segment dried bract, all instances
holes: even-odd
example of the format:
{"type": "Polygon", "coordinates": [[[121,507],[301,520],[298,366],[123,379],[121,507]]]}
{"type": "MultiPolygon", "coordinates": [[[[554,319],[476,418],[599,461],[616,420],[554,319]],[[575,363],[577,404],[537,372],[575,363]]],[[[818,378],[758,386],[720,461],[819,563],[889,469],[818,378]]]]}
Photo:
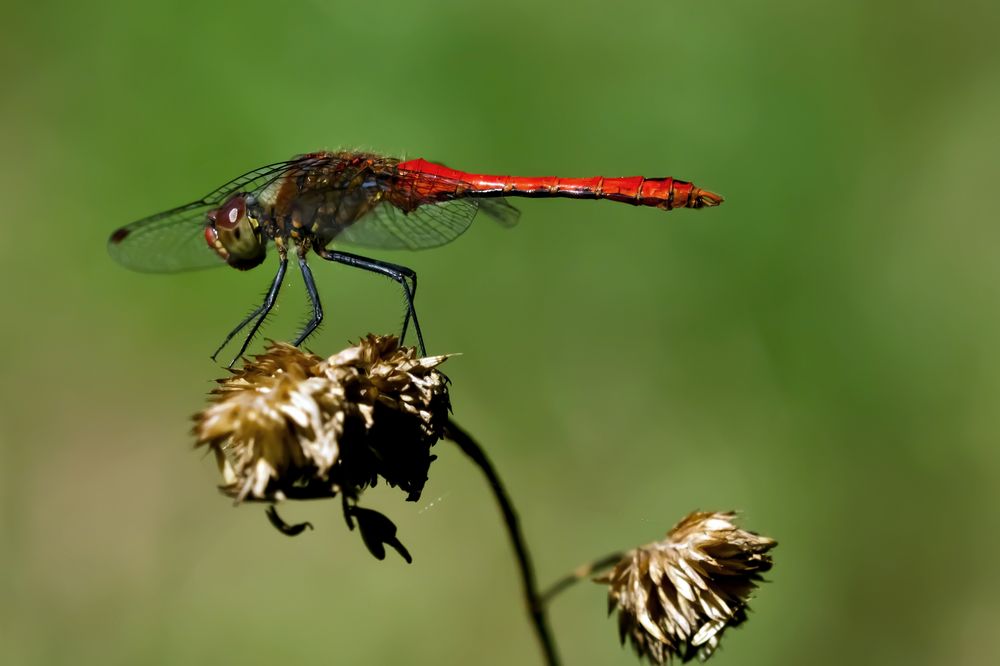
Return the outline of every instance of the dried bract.
{"type": "Polygon", "coordinates": [[[618,610],[619,632],[623,644],[627,636],[638,655],[655,664],[665,664],[674,656],[686,662],[696,657],[704,661],[715,651],[726,628],[739,625],[747,619],[747,600],[762,576],[773,565],[768,551],[776,545],[776,541],[738,528],[734,523],[735,513],[696,512],[687,516],[669,532],[666,539],[629,551],[608,574],[595,580],[609,585],[609,613],[618,610]]]}
{"type": "Polygon", "coordinates": [[[320,498],[343,493],[352,500],[380,477],[408,492],[408,499],[418,499],[431,461],[430,448],[441,436],[449,413],[447,378],[436,369],[447,356],[419,358],[413,348],[400,348],[396,337],[371,335],[327,360],[284,343],[274,343],[212,390],[208,407],[194,417],[197,446],[207,446],[215,453],[224,482],[222,489],[238,501],[320,498]]]}

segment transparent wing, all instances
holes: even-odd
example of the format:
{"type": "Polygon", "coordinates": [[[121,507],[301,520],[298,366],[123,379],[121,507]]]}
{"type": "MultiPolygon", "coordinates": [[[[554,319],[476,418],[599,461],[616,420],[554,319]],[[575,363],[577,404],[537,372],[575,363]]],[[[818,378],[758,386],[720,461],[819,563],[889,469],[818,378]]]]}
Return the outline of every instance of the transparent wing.
{"type": "Polygon", "coordinates": [[[114,231],[108,241],[108,251],[113,259],[127,268],[142,272],[175,272],[201,269],[224,265],[224,261],[206,245],[204,234],[208,211],[220,205],[237,192],[253,192],[265,187],[293,167],[308,165],[316,157],[304,156],[292,160],[271,164],[248,172],[215,189],[200,200],[139,220],[114,231]]]}
{"type": "Polygon", "coordinates": [[[466,198],[441,203],[425,204],[408,213],[387,202],[381,203],[360,219],[338,233],[334,240],[361,247],[381,249],[423,249],[441,246],[454,240],[468,229],[477,213],[481,211],[507,227],[516,223],[519,213],[517,209],[502,199],[484,199],[466,198]]]}
{"type": "Polygon", "coordinates": [[[518,223],[520,216],[520,211],[505,199],[501,198],[483,198],[479,200],[479,210],[503,226],[508,228],[512,227],[518,223]]]}
{"type": "Polygon", "coordinates": [[[113,259],[127,268],[142,272],[175,272],[201,269],[224,265],[224,261],[208,246],[205,240],[206,213],[216,204],[196,202],[143,219],[116,230],[108,240],[108,251],[113,259]]]}

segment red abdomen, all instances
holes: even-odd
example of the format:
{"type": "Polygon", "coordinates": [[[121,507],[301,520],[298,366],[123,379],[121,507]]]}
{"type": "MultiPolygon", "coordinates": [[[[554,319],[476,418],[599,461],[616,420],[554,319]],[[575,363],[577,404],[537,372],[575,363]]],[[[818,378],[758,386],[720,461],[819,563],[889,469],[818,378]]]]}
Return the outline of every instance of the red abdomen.
{"type": "Polygon", "coordinates": [[[721,196],[701,189],[688,182],[668,177],[662,178],[628,177],[610,178],[601,176],[585,178],[529,177],[477,174],[460,171],[421,159],[416,159],[398,163],[397,168],[399,176],[407,185],[414,198],[422,204],[464,197],[496,197],[505,196],[581,198],[586,199],[605,199],[641,206],[649,206],[667,210],[681,207],[696,208],[719,205],[723,200],[721,196]]]}

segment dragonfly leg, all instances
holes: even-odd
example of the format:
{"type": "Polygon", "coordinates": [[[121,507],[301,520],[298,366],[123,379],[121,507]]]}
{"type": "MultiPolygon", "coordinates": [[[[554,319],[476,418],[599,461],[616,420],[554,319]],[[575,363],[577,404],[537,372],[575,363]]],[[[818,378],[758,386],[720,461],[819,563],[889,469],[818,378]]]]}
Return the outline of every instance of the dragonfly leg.
{"type": "Polygon", "coordinates": [[[403,288],[407,304],[407,311],[400,339],[402,345],[408,323],[411,318],[418,341],[418,347],[421,355],[426,355],[426,349],[414,305],[416,278],[415,272],[410,268],[348,253],[325,249],[317,248],[317,253],[324,259],[378,273],[389,277],[400,284],[403,288]]]}
{"type": "Polygon", "coordinates": [[[300,253],[299,260],[299,266],[303,279],[313,310],[312,316],[296,339],[293,344],[296,346],[300,345],[308,336],[312,334],[323,320],[323,311],[312,273],[306,261],[304,254],[300,253]]]}
{"type": "Polygon", "coordinates": [[[296,536],[301,533],[306,529],[314,529],[310,522],[305,522],[291,525],[286,523],[277,512],[275,505],[271,504],[266,511],[266,515],[271,523],[278,531],[287,536],[296,536]]]}
{"type": "Polygon", "coordinates": [[[227,367],[232,367],[243,355],[257,331],[273,307],[285,275],[287,267],[287,257],[283,251],[279,251],[280,257],[278,270],[266,295],[264,302],[237,326],[227,337],[220,347],[212,357],[214,359],[230,340],[252,320],[256,318],[249,332],[236,355],[227,367]]]}
{"type": "Polygon", "coordinates": [[[262,304],[249,313],[225,338],[223,342],[219,346],[215,352],[211,355],[211,359],[215,361],[217,357],[234,336],[245,327],[248,323],[262,312],[264,306],[262,304]]]}
{"type": "MultiPolygon", "coordinates": [[[[400,345],[405,338],[410,320],[411,316],[412,304],[415,300],[417,287],[417,275],[415,271],[403,266],[395,266],[399,269],[404,272],[405,277],[409,279],[410,283],[408,304],[410,304],[404,317],[400,338],[400,345]]],[[[421,338],[419,328],[416,324],[415,313],[414,309],[414,326],[417,331],[418,339],[421,338]]],[[[426,354],[425,349],[421,353],[426,354]]]]}

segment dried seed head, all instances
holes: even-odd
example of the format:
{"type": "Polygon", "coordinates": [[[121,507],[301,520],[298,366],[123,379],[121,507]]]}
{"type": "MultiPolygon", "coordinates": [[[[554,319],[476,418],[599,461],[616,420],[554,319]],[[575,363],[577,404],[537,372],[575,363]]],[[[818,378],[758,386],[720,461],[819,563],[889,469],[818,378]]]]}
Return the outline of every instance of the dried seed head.
{"type": "Polygon", "coordinates": [[[415,501],[423,488],[431,460],[430,447],[441,437],[449,410],[447,378],[435,369],[447,356],[418,358],[413,348],[400,348],[396,337],[371,335],[327,360],[284,343],[272,343],[266,351],[223,380],[211,394],[208,407],[194,417],[197,446],[207,446],[215,453],[224,482],[222,490],[239,501],[332,497],[340,491],[352,499],[382,476],[390,485],[399,486],[415,501]]]}
{"type": "Polygon", "coordinates": [[[618,610],[619,631],[622,644],[627,636],[638,655],[655,664],[665,664],[674,656],[686,662],[695,657],[705,660],[714,652],[726,627],[739,625],[747,619],[747,600],[762,576],[773,565],[768,552],[777,541],[737,528],[734,523],[735,513],[696,512],[689,515],[673,528],[665,539],[628,552],[608,574],[595,580],[609,585],[609,613],[618,610]]]}

